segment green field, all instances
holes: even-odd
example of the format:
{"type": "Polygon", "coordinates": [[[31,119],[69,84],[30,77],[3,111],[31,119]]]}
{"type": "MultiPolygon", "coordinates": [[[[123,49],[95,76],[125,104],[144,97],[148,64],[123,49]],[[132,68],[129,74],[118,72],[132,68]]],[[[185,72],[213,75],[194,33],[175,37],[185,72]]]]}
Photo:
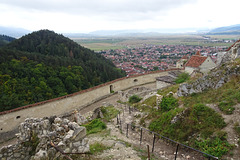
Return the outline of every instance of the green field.
{"type": "MultiPolygon", "coordinates": [[[[152,37],[118,37],[96,38],[74,38],[73,40],[85,47],[91,49],[95,51],[114,49],[131,48],[144,46],[148,44],[155,45],[191,45],[212,46],[231,46],[232,44],[233,43],[214,42],[210,42],[204,39],[203,36],[199,35],[162,35],[164,36],[152,37]]],[[[239,39],[239,36],[235,35],[212,35],[208,37],[219,40],[224,40],[239,39]]]]}

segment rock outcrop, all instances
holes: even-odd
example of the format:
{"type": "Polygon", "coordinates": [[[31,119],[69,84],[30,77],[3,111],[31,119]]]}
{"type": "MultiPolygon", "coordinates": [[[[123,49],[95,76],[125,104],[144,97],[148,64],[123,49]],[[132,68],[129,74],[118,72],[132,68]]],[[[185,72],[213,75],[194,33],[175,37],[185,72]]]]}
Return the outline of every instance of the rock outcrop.
{"type": "Polygon", "coordinates": [[[89,152],[89,147],[88,140],[89,139],[85,138],[86,134],[86,128],[76,123],[64,118],[64,119],[57,117],[52,117],[48,118],[29,118],[19,125],[19,132],[17,135],[18,139],[18,143],[14,145],[5,146],[0,149],[0,159],[24,160],[29,159],[33,160],[44,159],[53,159],[57,156],[61,156],[59,152],[52,146],[53,144],[59,149],[65,153],[84,153],[89,152]]]}
{"type": "Polygon", "coordinates": [[[205,90],[210,89],[216,89],[222,86],[222,85],[230,80],[231,76],[236,75],[240,75],[240,65],[235,62],[234,64],[235,59],[239,57],[240,53],[240,41],[231,47],[228,52],[224,55],[220,64],[214,69],[210,71],[210,73],[200,78],[194,82],[192,83],[186,83],[181,85],[178,90],[177,95],[180,96],[187,96],[194,93],[199,93],[205,90]]]}

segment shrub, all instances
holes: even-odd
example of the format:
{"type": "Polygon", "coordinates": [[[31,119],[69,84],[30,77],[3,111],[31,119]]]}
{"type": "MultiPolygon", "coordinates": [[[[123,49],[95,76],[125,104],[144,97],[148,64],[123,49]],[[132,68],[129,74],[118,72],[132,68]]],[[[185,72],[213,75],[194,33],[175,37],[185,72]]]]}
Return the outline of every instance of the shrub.
{"type": "MultiPolygon", "coordinates": [[[[227,125],[225,123],[223,118],[217,112],[210,108],[202,104],[197,104],[192,107],[186,109],[182,108],[176,108],[166,112],[161,113],[158,118],[154,120],[150,123],[149,128],[150,130],[155,131],[162,135],[166,136],[172,139],[182,142],[189,141],[189,145],[193,145],[194,142],[198,135],[203,138],[207,138],[211,136],[214,132],[218,131],[227,125]],[[173,123],[173,118],[174,118],[178,119],[174,122],[173,123]]],[[[219,135],[223,135],[225,134],[217,133],[219,135]]]]}
{"type": "Polygon", "coordinates": [[[31,132],[31,136],[29,140],[30,141],[24,142],[23,146],[24,145],[26,147],[30,147],[31,148],[29,152],[29,155],[34,155],[36,151],[38,145],[40,141],[38,137],[37,133],[33,132],[31,132]]]}
{"type": "Polygon", "coordinates": [[[184,72],[184,73],[179,74],[175,81],[175,83],[179,84],[184,82],[188,80],[189,80],[190,76],[189,74],[184,72]]]}
{"type": "Polygon", "coordinates": [[[97,133],[98,132],[102,131],[102,130],[107,128],[106,124],[99,119],[95,119],[93,120],[87,124],[82,126],[85,126],[87,130],[87,134],[97,133]]]}
{"type": "Polygon", "coordinates": [[[202,151],[209,154],[220,158],[221,157],[225,154],[227,154],[232,147],[226,140],[222,140],[218,137],[212,137],[214,138],[210,138],[199,140],[200,141],[195,141],[196,147],[202,149],[202,151]]]}
{"type": "Polygon", "coordinates": [[[178,100],[171,95],[168,96],[164,97],[163,96],[161,103],[160,102],[160,107],[161,111],[168,111],[177,107],[178,105],[178,100]]]}
{"type": "Polygon", "coordinates": [[[141,101],[142,98],[138,97],[140,96],[134,95],[130,97],[129,98],[129,103],[131,104],[136,103],[140,101],[141,101]]]}

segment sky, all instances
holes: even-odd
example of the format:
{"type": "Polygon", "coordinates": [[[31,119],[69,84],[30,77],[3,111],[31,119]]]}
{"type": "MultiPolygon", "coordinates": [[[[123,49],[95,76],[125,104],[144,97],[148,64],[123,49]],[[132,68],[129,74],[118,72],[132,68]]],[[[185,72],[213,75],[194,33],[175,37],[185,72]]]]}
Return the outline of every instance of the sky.
{"type": "Polygon", "coordinates": [[[239,13],[238,13],[240,1],[238,0],[0,0],[0,26],[9,27],[14,27],[23,28],[32,31],[36,31],[42,29],[48,29],[60,33],[87,33],[98,30],[135,30],[158,29],[178,29],[187,28],[191,31],[195,31],[197,29],[209,29],[236,24],[240,24],[239,13]]]}

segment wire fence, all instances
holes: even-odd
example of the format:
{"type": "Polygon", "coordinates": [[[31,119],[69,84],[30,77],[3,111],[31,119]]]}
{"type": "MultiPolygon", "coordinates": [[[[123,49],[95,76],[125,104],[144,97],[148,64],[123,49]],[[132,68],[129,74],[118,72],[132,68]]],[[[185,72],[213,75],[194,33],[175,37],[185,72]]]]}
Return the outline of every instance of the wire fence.
{"type": "Polygon", "coordinates": [[[158,155],[160,157],[164,158],[166,154],[171,159],[175,159],[175,160],[179,157],[185,159],[193,159],[193,157],[197,157],[196,159],[200,160],[211,159],[217,159],[219,158],[209,154],[193,148],[184,144],[180,143],[169,138],[152,131],[140,126],[137,126],[134,124],[126,122],[125,121],[123,117],[128,115],[132,114],[136,111],[134,107],[129,106],[125,105],[122,112],[117,115],[116,123],[123,134],[126,134],[126,137],[133,139],[136,141],[139,141],[139,145],[142,147],[146,147],[148,145],[152,146],[151,147],[151,152],[158,155]],[[167,151],[168,153],[165,152],[167,151]]]}

